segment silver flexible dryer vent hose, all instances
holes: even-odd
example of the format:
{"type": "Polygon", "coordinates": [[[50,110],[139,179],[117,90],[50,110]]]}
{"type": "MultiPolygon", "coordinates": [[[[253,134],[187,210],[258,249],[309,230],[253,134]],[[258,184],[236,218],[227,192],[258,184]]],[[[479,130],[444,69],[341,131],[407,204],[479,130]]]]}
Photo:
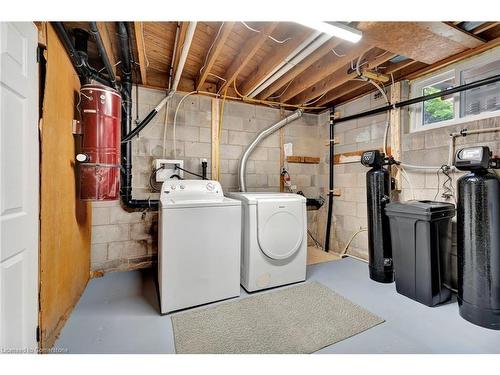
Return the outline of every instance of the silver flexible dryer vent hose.
{"type": "Polygon", "coordinates": [[[239,187],[241,192],[246,192],[246,165],[249,157],[253,151],[261,141],[275,132],[284,126],[288,124],[301,117],[303,113],[302,109],[298,109],[288,116],[282,119],[269,127],[262,130],[257,135],[253,140],[247,147],[244,152],[240,160],[238,173],[239,177],[239,187]]]}

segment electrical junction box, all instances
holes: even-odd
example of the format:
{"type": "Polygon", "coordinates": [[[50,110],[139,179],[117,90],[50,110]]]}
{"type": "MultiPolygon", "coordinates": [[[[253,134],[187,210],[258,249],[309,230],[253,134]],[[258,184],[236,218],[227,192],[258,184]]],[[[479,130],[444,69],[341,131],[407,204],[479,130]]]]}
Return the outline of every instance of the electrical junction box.
{"type": "Polygon", "coordinates": [[[184,174],[182,170],[176,169],[176,166],[183,168],[183,160],[158,159],[153,160],[153,167],[156,172],[156,182],[161,182],[175,178],[171,178],[172,175],[177,175],[183,179],[184,174]]]}

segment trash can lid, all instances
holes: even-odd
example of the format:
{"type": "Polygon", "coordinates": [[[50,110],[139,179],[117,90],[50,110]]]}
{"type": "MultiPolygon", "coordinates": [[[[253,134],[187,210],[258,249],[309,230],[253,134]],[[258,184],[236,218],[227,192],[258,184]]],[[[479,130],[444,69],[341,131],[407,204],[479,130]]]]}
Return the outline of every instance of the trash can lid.
{"type": "Polygon", "coordinates": [[[386,205],[385,212],[388,216],[393,216],[414,217],[420,219],[425,219],[429,220],[453,217],[455,213],[455,205],[451,203],[426,200],[411,200],[404,202],[393,202],[386,205]]]}

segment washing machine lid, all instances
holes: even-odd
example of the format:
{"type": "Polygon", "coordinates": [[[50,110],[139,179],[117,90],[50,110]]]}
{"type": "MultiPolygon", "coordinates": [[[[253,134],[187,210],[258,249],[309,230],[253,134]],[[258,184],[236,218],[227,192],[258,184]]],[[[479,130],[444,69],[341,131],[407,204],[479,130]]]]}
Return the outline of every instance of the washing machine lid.
{"type": "Polygon", "coordinates": [[[288,198],[281,196],[280,199],[261,199],[257,201],[257,238],[261,251],[270,258],[277,260],[281,260],[289,258],[295,254],[299,249],[303,241],[304,233],[305,208],[302,200],[292,197],[288,198]]]}
{"type": "Polygon", "coordinates": [[[235,206],[242,205],[240,201],[224,197],[221,185],[218,181],[206,180],[168,180],[163,183],[160,198],[160,206],[165,209],[196,207],[231,206],[235,206]]]}
{"type": "Polygon", "coordinates": [[[271,192],[229,192],[225,194],[225,195],[231,198],[241,200],[243,203],[256,205],[258,201],[275,201],[286,200],[288,201],[293,200],[301,202],[306,205],[306,198],[301,195],[291,193],[271,192]]]}

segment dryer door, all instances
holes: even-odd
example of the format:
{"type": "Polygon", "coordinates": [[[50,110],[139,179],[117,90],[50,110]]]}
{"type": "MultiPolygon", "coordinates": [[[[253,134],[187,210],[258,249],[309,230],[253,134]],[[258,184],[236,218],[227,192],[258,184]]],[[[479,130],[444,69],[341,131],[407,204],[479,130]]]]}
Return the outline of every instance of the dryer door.
{"type": "Polygon", "coordinates": [[[296,200],[259,200],[257,203],[257,224],[258,228],[257,233],[258,241],[260,248],[268,257],[278,260],[286,259],[295,254],[300,247],[304,234],[304,211],[303,202],[296,200]]]}

